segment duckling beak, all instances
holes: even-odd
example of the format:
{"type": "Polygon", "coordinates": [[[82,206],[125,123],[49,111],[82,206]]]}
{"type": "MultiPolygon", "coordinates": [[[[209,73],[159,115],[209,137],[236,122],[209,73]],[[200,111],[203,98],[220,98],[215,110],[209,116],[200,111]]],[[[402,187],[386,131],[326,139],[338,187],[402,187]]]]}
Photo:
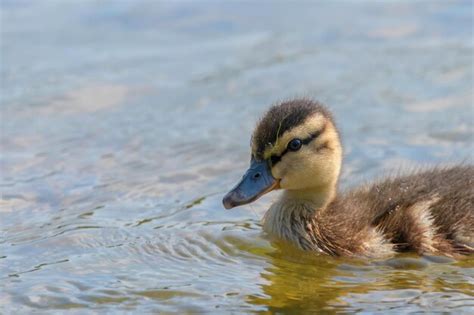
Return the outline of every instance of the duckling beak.
{"type": "Polygon", "coordinates": [[[263,195],[278,187],[278,182],[272,175],[267,161],[258,161],[252,158],[250,167],[246,172],[241,180],[231,191],[227,193],[223,199],[223,204],[226,209],[230,209],[242,205],[250,203],[254,201],[263,195]]]}

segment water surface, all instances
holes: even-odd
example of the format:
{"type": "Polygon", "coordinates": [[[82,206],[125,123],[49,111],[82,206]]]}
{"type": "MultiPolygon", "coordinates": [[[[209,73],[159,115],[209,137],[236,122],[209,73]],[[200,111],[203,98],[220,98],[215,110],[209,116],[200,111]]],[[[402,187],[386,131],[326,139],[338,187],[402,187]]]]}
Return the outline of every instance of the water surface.
{"type": "Polygon", "coordinates": [[[459,261],[406,254],[387,261],[368,261],[320,256],[269,242],[261,232],[260,218],[277,194],[272,193],[253,204],[225,212],[221,204],[222,195],[238,180],[248,164],[250,133],[257,119],[272,102],[296,96],[311,96],[331,106],[342,133],[346,156],[340,186],[347,188],[398,170],[473,159],[473,21],[470,1],[440,2],[300,2],[294,3],[202,2],[106,1],[48,2],[8,0],[1,4],[1,102],[0,309],[2,313],[42,311],[106,312],[271,312],[290,313],[323,310],[327,312],[441,312],[474,313],[474,257],[459,261]]]}

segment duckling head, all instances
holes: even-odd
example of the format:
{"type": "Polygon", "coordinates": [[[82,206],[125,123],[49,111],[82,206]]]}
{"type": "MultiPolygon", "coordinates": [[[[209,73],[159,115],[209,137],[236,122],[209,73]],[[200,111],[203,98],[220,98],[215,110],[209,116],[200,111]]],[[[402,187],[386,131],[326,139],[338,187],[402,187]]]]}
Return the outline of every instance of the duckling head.
{"type": "Polygon", "coordinates": [[[276,189],[284,189],[288,196],[292,196],[298,199],[309,199],[321,205],[328,202],[334,197],[342,159],[342,151],[338,133],[331,114],[325,107],[318,102],[306,99],[297,99],[272,106],[258,123],[252,135],[250,167],[244,175],[242,179],[223,199],[224,208],[228,209],[253,202],[266,193],[276,189]]]}

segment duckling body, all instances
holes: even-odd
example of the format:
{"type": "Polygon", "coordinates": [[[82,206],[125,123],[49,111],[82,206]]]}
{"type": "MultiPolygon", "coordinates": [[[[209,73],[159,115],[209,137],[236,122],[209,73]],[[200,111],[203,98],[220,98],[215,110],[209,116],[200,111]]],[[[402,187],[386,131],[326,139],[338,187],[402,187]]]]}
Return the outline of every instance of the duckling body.
{"type": "Polygon", "coordinates": [[[342,159],[342,150],[337,129],[329,111],[319,103],[305,99],[286,102],[271,107],[258,124],[252,137],[252,151],[251,166],[240,183],[224,198],[224,207],[229,208],[254,201],[263,194],[275,189],[284,189],[283,193],[264,215],[263,230],[274,237],[288,241],[305,250],[311,250],[337,256],[388,257],[399,251],[411,250],[421,254],[429,254],[453,256],[474,253],[474,166],[463,165],[446,168],[436,168],[401,177],[390,178],[338,194],[337,185],[342,159]]]}
{"type": "Polygon", "coordinates": [[[422,254],[436,254],[452,256],[474,252],[474,194],[473,190],[474,168],[469,165],[443,169],[435,169],[406,176],[390,179],[362,187],[337,196],[328,205],[321,207],[309,201],[284,193],[280,200],[273,204],[264,217],[264,232],[289,241],[306,250],[312,250],[338,256],[388,257],[399,251],[412,250],[422,254]]]}

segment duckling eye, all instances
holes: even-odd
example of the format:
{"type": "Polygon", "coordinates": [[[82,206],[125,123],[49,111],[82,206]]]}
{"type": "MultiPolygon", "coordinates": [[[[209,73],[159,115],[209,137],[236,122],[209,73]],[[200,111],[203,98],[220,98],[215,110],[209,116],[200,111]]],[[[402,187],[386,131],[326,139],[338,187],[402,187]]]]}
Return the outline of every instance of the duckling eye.
{"type": "Polygon", "coordinates": [[[297,151],[301,148],[302,144],[302,141],[299,139],[295,138],[290,141],[287,146],[288,150],[293,151],[297,151]]]}

